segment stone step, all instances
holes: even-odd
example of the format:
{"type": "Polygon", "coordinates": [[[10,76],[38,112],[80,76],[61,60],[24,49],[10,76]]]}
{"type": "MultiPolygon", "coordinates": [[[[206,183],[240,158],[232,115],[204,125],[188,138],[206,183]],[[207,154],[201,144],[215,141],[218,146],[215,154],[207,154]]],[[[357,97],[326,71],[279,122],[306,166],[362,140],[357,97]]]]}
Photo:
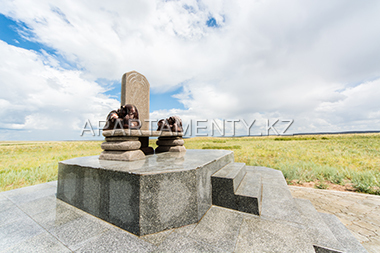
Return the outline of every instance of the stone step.
{"type": "Polygon", "coordinates": [[[232,163],[227,165],[212,175],[212,194],[213,204],[216,205],[253,214],[260,215],[261,191],[261,178],[260,174],[253,172],[246,173],[245,163],[232,163]]]}
{"type": "Polygon", "coordinates": [[[237,206],[235,198],[235,192],[246,172],[245,165],[244,163],[230,163],[225,166],[219,170],[211,176],[212,188],[212,204],[216,205],[237,210],[237,206]]]}
{"type": "Polygon", "coordinates": [[[294,200],[289,190],[283,175],[281,171],[265,167],[253,166],[247,166],[247,172],[253,172],[257,173],[261,175],[262,185],[262,193],[261,216],[265,218],[278,221],[281,220],[290,222],[295,223],[302,224],[303,220],[300,216],[300,213],[294,200]]]}
{"type": "Polygon", "coordinates": [[[340,242],[344,249],[347,253],[366,253],[367,251],[344,225],[335,215],[323,213],[319,213],[320,217],[324,220],[325,224],[327,225],[334,235],[336,239],[340,242]]]}
{"type": "Polygon", "coordinates": [[[338,252],[346,252],[342,244],[338,241],[329,227],[321,216],[317,211],[309,200],[301,199],[295,199],[302,218],[306,227],[306,230],[314,247],[316,252],[329,252],[333,253],[338,252]]]}
{"type": "Polygon", "coordinates": [[[244,177],[235,193],[236,200],[237,206],[237,210],[240,211],[260,215],[261,198],[262,196],[261,192],[262,188],[262,181],[261,176],[258,172],[247,171],[244,177]]]}
{"type": "Polygon", "coordinates": [[[237,191],[236,190],[244,176],[246,172],[245,166],[246,167],[245,163],[230,163],[222,168],[212,175],[212,177],[222,178],[220,179],[225,180],[230,184],[231,182],[233,185],[233,191],[237,191]]]}

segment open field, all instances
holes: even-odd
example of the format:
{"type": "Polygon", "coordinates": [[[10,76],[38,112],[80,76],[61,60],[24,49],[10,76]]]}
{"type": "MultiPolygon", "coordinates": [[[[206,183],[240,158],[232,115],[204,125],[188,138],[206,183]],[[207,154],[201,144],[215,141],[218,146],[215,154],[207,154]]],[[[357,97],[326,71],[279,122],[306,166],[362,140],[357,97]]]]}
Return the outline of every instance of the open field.
{"type": "MultiPolygon", "coordinates": [[[[276,136],[260,137],[225,138],[199,137],[185,140],[186,149],[226,149],[235,151],[235,162],[243,162],[248,165],[269,167],[281,170],[284,174],[289,184],[301,184],[305,182],[316,182],[315,186],[319,188],[326,188],[332,184],[345,186],[356,191],[380,195],[380,134],[351,134],[347,135],[276,136]]],[[[100,145],[102,141],[71,141],[69,142],[0,142],[0,191],[8,190],[50,181],[57,179],[57,165],[59,161],[81,156],[97,155],[101,152],[100,145]]],[[[151,140],[151,145],[155,148],[155,140],[151,140]]]]}

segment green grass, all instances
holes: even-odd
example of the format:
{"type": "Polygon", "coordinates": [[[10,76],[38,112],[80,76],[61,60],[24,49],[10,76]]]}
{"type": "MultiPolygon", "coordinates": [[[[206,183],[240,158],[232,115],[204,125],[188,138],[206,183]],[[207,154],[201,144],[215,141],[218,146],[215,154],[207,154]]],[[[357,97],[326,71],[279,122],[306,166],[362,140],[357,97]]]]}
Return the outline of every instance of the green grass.
{"type": "Polygon", "coordinates": [[[196,138],[186,139],[185,144],[187,149],[205,149],[209,148],[234,150],[235,162],[242,162],[254,166],[264,166],[280,170],[282,171],[288,183],[296,182],[300,183],[307,182],[317,182],[316,188],[326,188],[327,183],[343,185],[350,184],[356,191],[374,194],[380,194],[380,134],[350,134],[348,135],[323,135],[301,136],[282,136],[227,138],[196,138]]]}
{"type": "Polygon", "coordinates": [[[4,191],[31,185],[57,180],[58,162],[76,157],[85,156],[97,155],[102,151],[100,147],[101,141],[95,141],[78,142],[0,142],[0,191],[4,191]]]}
{"type": "MultiPolygon", "coordinates": [[[[185,139],[185,145],[187,149],[223,149],[234,150],[235,162],[242,162],[254,166],[264,166],[281,170],[289,184],[293,182],[316,182],[316,188],[326,189],[328,183],[343,185],[350,184],[356,191],[380,195],[380,134],[352,134],[348,135],[283,136],[228,138],[216,138],[208,137],[185,139]]],[[[8,190],[50,181],[57,179],[57,165],[59,161],[81,156],[97,155],[101,152],[100,145],[102,141],[88,141],[86,142],[0,142],[0,191],[8,190]]],[[[150,140],[151,146],[155,147],[155,140],[150,140]]]]}

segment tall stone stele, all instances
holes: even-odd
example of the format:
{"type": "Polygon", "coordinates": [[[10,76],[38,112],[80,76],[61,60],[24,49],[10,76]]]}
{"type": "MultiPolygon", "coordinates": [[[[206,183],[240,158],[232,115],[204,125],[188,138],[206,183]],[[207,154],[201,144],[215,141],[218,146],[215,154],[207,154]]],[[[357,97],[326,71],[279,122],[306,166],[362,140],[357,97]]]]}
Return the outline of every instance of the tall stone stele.
{"type": "MultiPolygon", "coordinates": [[[[141,130],[149,130],[149,119],[150,89],[150,85],[146,77],[136,71],[126,72],[122,77],[121,96],[121,105],[132,104],[136,106],[138,110],[140,120],[142,124],[141,130]]],[[[146,154],[152,153],[153,149],[149,147],[149,137],[139,137],[141,144],[141,150],[146,154]]]]}

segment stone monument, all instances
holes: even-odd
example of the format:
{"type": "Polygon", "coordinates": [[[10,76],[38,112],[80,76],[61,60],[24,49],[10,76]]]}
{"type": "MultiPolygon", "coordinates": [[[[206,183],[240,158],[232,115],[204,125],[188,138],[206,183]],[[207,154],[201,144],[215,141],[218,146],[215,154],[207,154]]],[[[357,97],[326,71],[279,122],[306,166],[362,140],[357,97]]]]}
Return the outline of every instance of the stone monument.
{"type": "Polygon", "coordinates": [[[150,85],[148,81],[145,76],[135,71],[125,73],[122,77],[121,96],[121,106],[128,104],[134,104],[138,109],[139,114],[139,118],[142,124],[140,130],[149,130],[149,115],[150,93],[150,85]]]}
{"type": "MultiPolygon", "coordinates": [[[[162,131],[150,131],[146,123],[144,129],[116,129],[102,131],[107,140],[101,145],[104,150],[101,156],[80,157],[60,162],[58,172],[57,198],[134,234],[139,238],[151,236],[163,239],[156,252],[168,252],[166,245],[172,245],[169,251],[193,251],[189,243],[198,240],[214,247],[216,252],[331,252],[366,252],[335,216],[318,213],[309,201],[293,198],[281,171],[265,167],[253,166],[235,162],[233,152],[226,150],[189,150],[184,152],[182,127],[179,120],[174,116],[161,122],[162,131]],[[142,144],[139,138],[147,138],[151,136],[158,136],[156,154],[146,156],[139,148],[142,144]],[[181,235],[167,230],[180,229],[187,225],[191,228],[186,235],[182,229],[181,235]]],[[[149,85],[146,78],[136,72],[128,72],[123,77],[122,104],[134,104],[139,111],[148,113],[140,115],[142,120],[149,118],[149,101],[137,101],[149,98],[149,85]],[[139,94],[140,87],[143,94],[139,94]]],[[[204,249],[200,252],[214,251],[204,249]]]]}
{"type": "MultiPolygon", "coordinates": [[[[135,71],[125,73],[122,77],[121,96],[121,105],[132,104],[136,106],[139,110],[139,115],[141,123],[141,130],[149,130],[149,116],[150,94],[150,85],[148,81],[145,76],[135,71]]],[[[146,154],[151,154],[154,152],[153,149],[149,147],[149,137],[139,137],[141,144],[140,150],[142,150],[146,154]]]]}
{"type": "Polygon", "coordinates": [[[184,142],[182,138],[182,120],[177,116],[173,116],[159,121],[158,125],[162,127],[156,131],[149,130],[149,91],[150,85],[146,78],[142,75],[135,71],[132,71],[124,74],[122,78],[121,101],[121,105],[120,109],[111,111],[108,115],[106,125],[102,132],[105,137],[105,142],[100,146],[104,150],[98,159],[102,160],[129,161],[143,159],[147,155],[152,155],[155,151],[152,147],[149,147],[149,137],[158,137],[156,153],[167,152],[185,152],[184,142]],[[135,120],[139,120],[140,124],[136,127],[135,120]]]}

